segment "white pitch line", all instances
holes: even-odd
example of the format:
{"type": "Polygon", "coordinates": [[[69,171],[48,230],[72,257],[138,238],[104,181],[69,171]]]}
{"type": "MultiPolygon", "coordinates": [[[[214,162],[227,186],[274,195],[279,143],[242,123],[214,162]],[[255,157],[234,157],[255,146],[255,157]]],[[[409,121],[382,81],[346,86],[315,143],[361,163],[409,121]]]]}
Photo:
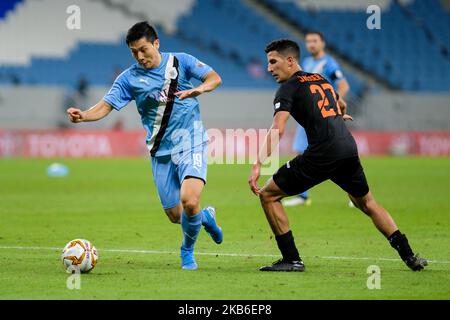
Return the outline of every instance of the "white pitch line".
{"type": "MultiPolygon", "coordinates": [[[[130,249],[99,249],[99,251],[104,252],[127,253],[132,253],[153,254],[179,254],[179,252],[171,251],[152,250],[130,249]]],[[[196,252],[197,255],[218,256],[243,257],[278,257],[279,255],[266,254],[262,254],[228,253],[220,253],[200,252],[196,252]]],[[[33,250],[62,250],[62,248],[54,247],[37,247],[29,246],[31,247],[13,246],[0,246],[0,249],[33,250]]]]}
{"type": "MultiPolygon", "coordinates": [[[[359,257],[337,256],[323,256],[305,257],[303,258],[315,258],[331,260],[368,260],[391,261],[401,261],[401,259],[390,258],[368,257],[359,257]]],[[[157,254],[177,254],[180,252],[170,251],[152,250],[130,249],[101,249],[98,251],[104,252],[127,253],[157,254]]],[[[279,257],[279,255],[269,254],[260,254],[238,253],[226,253],[200,252],[196,252],[197,255],[214,256],[242,257],[279,257]]],[[[23,250],[62,250],[62,248],[56,247],[17,246],[0,246],[0,249],[23,250]]],[[[436,260],[427,260],[431,263],[442,264],[450,264],[450,261],[436,260]]]]}
{"type": "MultiPolygon", "coordinates": [[[[278,257],[278,255],[266,254],[257,254],[235,253],[222,253],[202,252],[195,252],[195,254],[200,255],[215,256],[219,256],[242,257],[278,257]]],[[[179,252],[169,251],[147,250],[124,249],[102,249],[101,251],[111,252],[126,253],[133,253],[154,254],[179,254],[179,252]]]]}

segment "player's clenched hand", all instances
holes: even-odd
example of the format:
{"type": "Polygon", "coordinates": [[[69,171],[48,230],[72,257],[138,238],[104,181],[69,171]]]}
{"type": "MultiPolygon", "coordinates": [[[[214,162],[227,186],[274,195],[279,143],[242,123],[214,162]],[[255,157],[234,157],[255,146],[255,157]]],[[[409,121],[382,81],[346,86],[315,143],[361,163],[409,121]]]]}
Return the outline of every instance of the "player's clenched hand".
{"type": "Polygon", "coordinates": [[[68,108],[67,111],[68,116],[71,122],[76,123],[83,122],[84,118],[84,113],[80,109],[74,108],[68,108]]]}
{"type": "Polygon", "coordinates": [[[184,90],[176,92],[175,95],[181,100],[183,100],[187,98],[191,98],[196,97],[203,93],[204,91],[200,88],[197,88],[199,87],[188,90],[184,90]]]}
{"type": "Polygon", "coordinates": [[[345,113],[342,117],[344,121],[349,121],[347,120],[353,121],[353,119],[350,115],[346,114],[345,113]]]}
{"type": "Polygon", "coordinates": [[[255,163],[252,168],[250,176],[248,180],[249,185],[252,192],[256,195],[258,195],[260,191],[260,189],[257,185],[258,180],[260,176],[260,170],[261,164],[259,163],[255,163]]]}

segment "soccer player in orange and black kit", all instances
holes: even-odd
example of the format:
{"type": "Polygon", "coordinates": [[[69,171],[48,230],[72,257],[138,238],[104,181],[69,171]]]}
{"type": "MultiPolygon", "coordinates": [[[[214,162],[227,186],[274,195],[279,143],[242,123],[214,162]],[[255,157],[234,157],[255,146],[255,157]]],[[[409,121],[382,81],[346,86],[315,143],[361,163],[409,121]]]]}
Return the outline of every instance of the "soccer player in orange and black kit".
{"type": "Polygon", "coordinates": [[[346,192],[355,206],[369,216],[377,228],[388,240],[391,246],[396,249],[407,266],[415,271],[422,270],[427,264],[426,260],[414,254],[405,235],[401,233],[390,215],[381,205],[377,203],[369,189],[363,169],[361,165],[355,141],[345,124],[344,120],[353,120],[345,112],[345,102],[337,95],[329,82],[319,74],[306,73],[299,67],[300,51],[299,46],[291,40],[284,39],[271,42],[266,48],[268,63],[268,70],[280,85],[274,101],[274,116],[272,125],[267,135],[257,160],[253,166],[248,182],[252,191],[259,197],[267,219],[275,235],[282,258],[271,265],[260,268],[261,271],[304,271],[305,267],[295,244],[286,213],[280,200],[285,197],[301,193],[324,181],[330,179],[346,192]],[[261,165],[270,155],[273,147],[272,137],[282,137],[289,115],[306,129],[309,146],[303,154],[287,162],[270,178],[262,188],[258,187],[257,182],[259,178],[261,165]]]}

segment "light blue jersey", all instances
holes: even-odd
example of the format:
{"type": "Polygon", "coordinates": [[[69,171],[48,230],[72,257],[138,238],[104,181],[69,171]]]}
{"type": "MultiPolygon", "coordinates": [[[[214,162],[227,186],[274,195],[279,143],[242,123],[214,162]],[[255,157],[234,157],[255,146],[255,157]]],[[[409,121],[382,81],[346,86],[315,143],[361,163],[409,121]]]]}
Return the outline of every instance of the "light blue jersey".
{"type": "Polygon", "coordinates": [[[337,90],[337,82],[345,78],[341,70],[339,65],[334,58],[326,54],[320,58],[316,60],[311,56],[305,58],[302,63],[302,68],[305,72],[314,73],[318,73],[325,77],[332,85],[337,90]]]}
{"type": "Polygon", "coordinates": [[[182,101],[175,96],[176,91],[193,89],[192,78],[202,80],[213,69],[187,53],[171,53],[161,52],[162,59],[160,64],[157,68],[147,69],[136,63],[119,75],[108,93],[104,96],[103,100],[110,104],[115,110],[122,110],[130,101],[135,100],[142,123],[147,132],[146,143],[151,155],[157,157],[171,154],[176,150],[180,151],[192,148],[205,143],[208,139],[206,132],[201,122],[199,104],[197,98],[188,98],[182,101]]]}

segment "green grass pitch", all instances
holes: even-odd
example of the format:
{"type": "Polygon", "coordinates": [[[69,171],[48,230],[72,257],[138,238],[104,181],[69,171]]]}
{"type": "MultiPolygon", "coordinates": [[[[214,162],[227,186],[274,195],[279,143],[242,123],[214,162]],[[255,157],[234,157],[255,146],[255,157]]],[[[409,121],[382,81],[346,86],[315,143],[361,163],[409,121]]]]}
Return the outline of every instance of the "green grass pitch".
{"type": "Polygon", "coordinates": [[[218,247],[202,230],[196,248],[199,271],[184,271],[180,269],[178,253],[181,240],[180,226],[170,224],[160,206],[151,177],[150,162],[146,159],[119,159],[65,160],[71,171],[67,178],[47,178],[45,169],[53,160],[0,159],[0,299],[430,299],[450,299],[450,162],[448,158],[363,158],[363,162],[373,194],[391,213],[402,231],[406,233],[414,250],[432,261],[425,271],[413,273],[399,260],[397,254],[376,230],[369,219],[357,210],[348,208],[346,195],[330,181],[312,189],[313,206],[288,208],[291,225],[299,250],[307,269],[305,273],[260,273],[258,268],[277,259],[278,251],[257,198],[250,193],[247,184],[249,165],[213,165],[209,166],[208,181],[202,200],[202,205],[213,204],[218,208],[218,220],[224,231],[224,243],[218,247]],[[59,259],[60,249],[70,240],[79,237],[89,239],[99,249],[100,260],[91,274],[81,275],[81,290],[66,289],[67,276],[59,259]],[[368,265],[378,265],[381,270],[381,289],[369,290],[366,285],[368,265]]]}

